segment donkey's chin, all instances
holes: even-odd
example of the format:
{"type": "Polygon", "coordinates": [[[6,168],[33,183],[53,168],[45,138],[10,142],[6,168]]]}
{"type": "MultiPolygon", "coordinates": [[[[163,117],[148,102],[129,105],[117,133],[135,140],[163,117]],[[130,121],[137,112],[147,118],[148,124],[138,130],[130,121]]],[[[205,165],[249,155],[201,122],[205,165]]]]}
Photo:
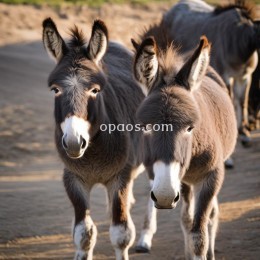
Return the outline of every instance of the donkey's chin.
{"type": "Polygon", "coordinates": [[[81,158],[84,154],[85,152],[85,150],[81,151],[77,154],[75,153],[68,153],[70,152],[66,151],[67,156],[71,159],[75,159],[73,160],[81,158]]]}
{"type": "Polygon", "coordinates": [[[154,204],[155,208],[160,209],[174,209],[177,205],[177,203],[174,203],[170,205],[163,205],[163,206],[158,204],[155,202],[154,204]]]}

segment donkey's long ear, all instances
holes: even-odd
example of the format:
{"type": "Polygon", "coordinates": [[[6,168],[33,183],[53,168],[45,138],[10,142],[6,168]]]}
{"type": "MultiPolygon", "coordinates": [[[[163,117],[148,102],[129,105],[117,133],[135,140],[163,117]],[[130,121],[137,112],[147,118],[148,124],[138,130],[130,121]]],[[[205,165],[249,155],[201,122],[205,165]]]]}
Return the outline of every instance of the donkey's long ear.
{"type": "Polygon", "coordinates": [[[189,90],[192,90],[199,86],[205,74],[209,64],[210,58],[210,50],[211,46],[205,36],[201,36],[200,43],[198,47],[194,52],[192,56],[189,59],[183,66],[176,76],[176,82],[182,86],[183,86],[189,90]]]}
{"type": "Polygon", "coordinates": [[[103,57],[106,52],[108,44],[108,31],[106,26],[103,21],[99,20],[95,20],[92,28],[92,32],[87,51],[89,58],[97,64],[101,61],[103,57]]]}
{"type": "Polygon", "coordinates": [[[159,65],[157,55],[157,46],[155,41],[153,37],[149,37],[144,40],[141,44],[136,54],[134,65],[134,73],[135,77],[144,87],[143,91],[145,95],[150,90],[157,77],[159,65]]]}
{"type": "Polygon", "coordinates": [[[58,63],[63,56],[67,51],[67,47],[64,41],[60,35],[55,24],[52,20],[51,18],[48,18],[43,21],[43,43],[45,48],[51,57],[55,59],[58,63]]]}

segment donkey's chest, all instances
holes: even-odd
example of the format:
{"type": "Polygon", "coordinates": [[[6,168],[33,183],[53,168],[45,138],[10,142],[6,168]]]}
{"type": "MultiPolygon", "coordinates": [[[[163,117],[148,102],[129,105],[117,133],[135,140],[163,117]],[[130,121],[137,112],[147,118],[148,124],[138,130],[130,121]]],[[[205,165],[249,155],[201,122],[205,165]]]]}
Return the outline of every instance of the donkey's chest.
{"type": "Polygon", "coordinates": [[[204,179],[207,174],[214,169],[215,169],[219,162],[221,157],[218,151],[216,146],[212,142],[211,146],[208,146],[207,149],[202,150],[199,152],[195,154],[193,154],[190,164],[189,168],[185,174],[183,180],[184,183],[190,184],[194,184],[201,181],[203,179],[204,179]]]}
{"type": "Polygon", "coordinates": [[[106,184],[108,182],[118,173],[123,166],[123,164],[119,163],[116,164],[111,161],[110,162],[102,160],[91,161],[82,159],[80,162],[71,162],[66,161],[65,164],[66,168],[81,178],[84,182],[91,186],[98,183],[106,184]]]}
{"type": "Polygon", "coordinates": [[[196,163],[196,164],[189,168],[189,169],[185,174],[185,175],[181,181],[189,185],[193,185],[199,182],[204,179],[206,175],[210,172],[211,168],[210,164],[202,165],[196,163]]]}
{"type": "Polygon", "coordinates": [[[124,168],[129,159],[128,153],[125,148],[125,151],[120,151],[120,149],[105,149],[105,147],[100,147],[103,149],[92,148],[88,149],[85,153],[82,158],[75,160],[71,159],[64,153],[63,149],[59,149],[60,154],[63,161],[65,165],[65,167],[73,173],[77,175],[86,183],[90,185],[98,183],[106,184],[108,182],[117,174],[124,168]]]}

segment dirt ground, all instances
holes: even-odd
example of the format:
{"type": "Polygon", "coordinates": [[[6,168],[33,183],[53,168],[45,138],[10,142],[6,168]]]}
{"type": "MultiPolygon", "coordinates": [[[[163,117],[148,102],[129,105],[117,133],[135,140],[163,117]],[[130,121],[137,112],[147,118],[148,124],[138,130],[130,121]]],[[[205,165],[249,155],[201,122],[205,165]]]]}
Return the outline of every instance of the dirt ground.
{"type": "MultiPolygon", "coordinates": [[[[47,78],[54,65],[45,52],[41,43],[41,23],[44,18],[50,16],[56,20],[62,35],[66,36],[69,25],[79,24],[88,36],[93,19],[99,17],[107,23],[110,33],[110,38],[122,42],[130,47],[130,38],[136,36],[144,26],[159,20],[162,13],[170,4],[159,3],[146,6],[106,5],[101,9],[77,8],[65,7],[54,10],[47,7],[13,6],[0,5],[0,196],[0,259],[72,259],[74,250],[70,233],[73,210],[63,188],[61,177],[63,167],[56,154],[53,139],[53,96],[47,89],[47,78]]],[[[260,132],[253,132],[253,146],[245,149],[238,143],[234,156],[236,168],[226,172],[226,179],[219,197],[221,214],[219,231],[216,243],[216,259],[260,259],[260,132]]],[[[130,260],[161,260],[184,259],[183,237],[179,224],[180,205],[174,210],[160,210],[158,216],[158,231],[154,238],[151,254],[135,254],[134,249],[130,249],[130,260]]],[[[109,241],[109,221],[106,210],[104,189],[97,185],[92,194],[92,215],[98,229],[98,240],[95,250],[95,259],[114,259],[114,253],[109,241]]],[[[138,237],[141,229],[149,190],[146,174],[142,174],[135,182],[134,193],[137,201],[132,210],[132,214],[138,237]]]]}

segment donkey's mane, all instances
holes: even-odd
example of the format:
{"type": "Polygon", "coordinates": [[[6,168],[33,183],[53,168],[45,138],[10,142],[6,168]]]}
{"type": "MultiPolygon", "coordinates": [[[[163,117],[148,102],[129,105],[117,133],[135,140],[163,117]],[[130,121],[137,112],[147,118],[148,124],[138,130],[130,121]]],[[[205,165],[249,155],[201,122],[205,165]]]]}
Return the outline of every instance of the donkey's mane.
{"type": "Polygon", "coordinates": [[[166,31],[167,29],[163,22],[162,20],[160,24],[155,24],[151,25],[147,28],[146,26],[140,35],[139,36],[139,37],[141,40],[141,41],[146,38],[151,36],[155,38],[156,41],[159,48],[166,51],[170,44],[170,42],[167,36],[167,32],[166,31]]]}
{"type": "Polygon", "coordinates": [[[70,34],[71,38],[68,43],[70,47],[81,47],[86,44],[86,39],[84,34],[82,30],[80,29],[75,25],[74,26],[74,27],[70,29],[70,34]]]}
{"type": "MultiPolygon", "coordinates": [[[[170,44],[167,49],[161,50],[159,47],[159,62],[164,72],[164,74],[169,76],[173,77],[176,75],[183,63],[183,59],[181,55],[179,55],[178,50],[178,48],[172,44],[170,44]]],[[[167,81],[171,81],[171,79],[164,79],[167,81]]]]}
{"type": "Polygon", "coordinates": [[[214,13],[216,15],[222,14],[224,12],[234,9],[240,9],[243,16],[244,17],[248,19],[253,20],[255,19],[255,11],[254,13],[255,6],[254,4],[248,1],[244,0],[235,0],[235,3],[233,4],[229,4],[220,6],[216,6],[214,13]]]}

